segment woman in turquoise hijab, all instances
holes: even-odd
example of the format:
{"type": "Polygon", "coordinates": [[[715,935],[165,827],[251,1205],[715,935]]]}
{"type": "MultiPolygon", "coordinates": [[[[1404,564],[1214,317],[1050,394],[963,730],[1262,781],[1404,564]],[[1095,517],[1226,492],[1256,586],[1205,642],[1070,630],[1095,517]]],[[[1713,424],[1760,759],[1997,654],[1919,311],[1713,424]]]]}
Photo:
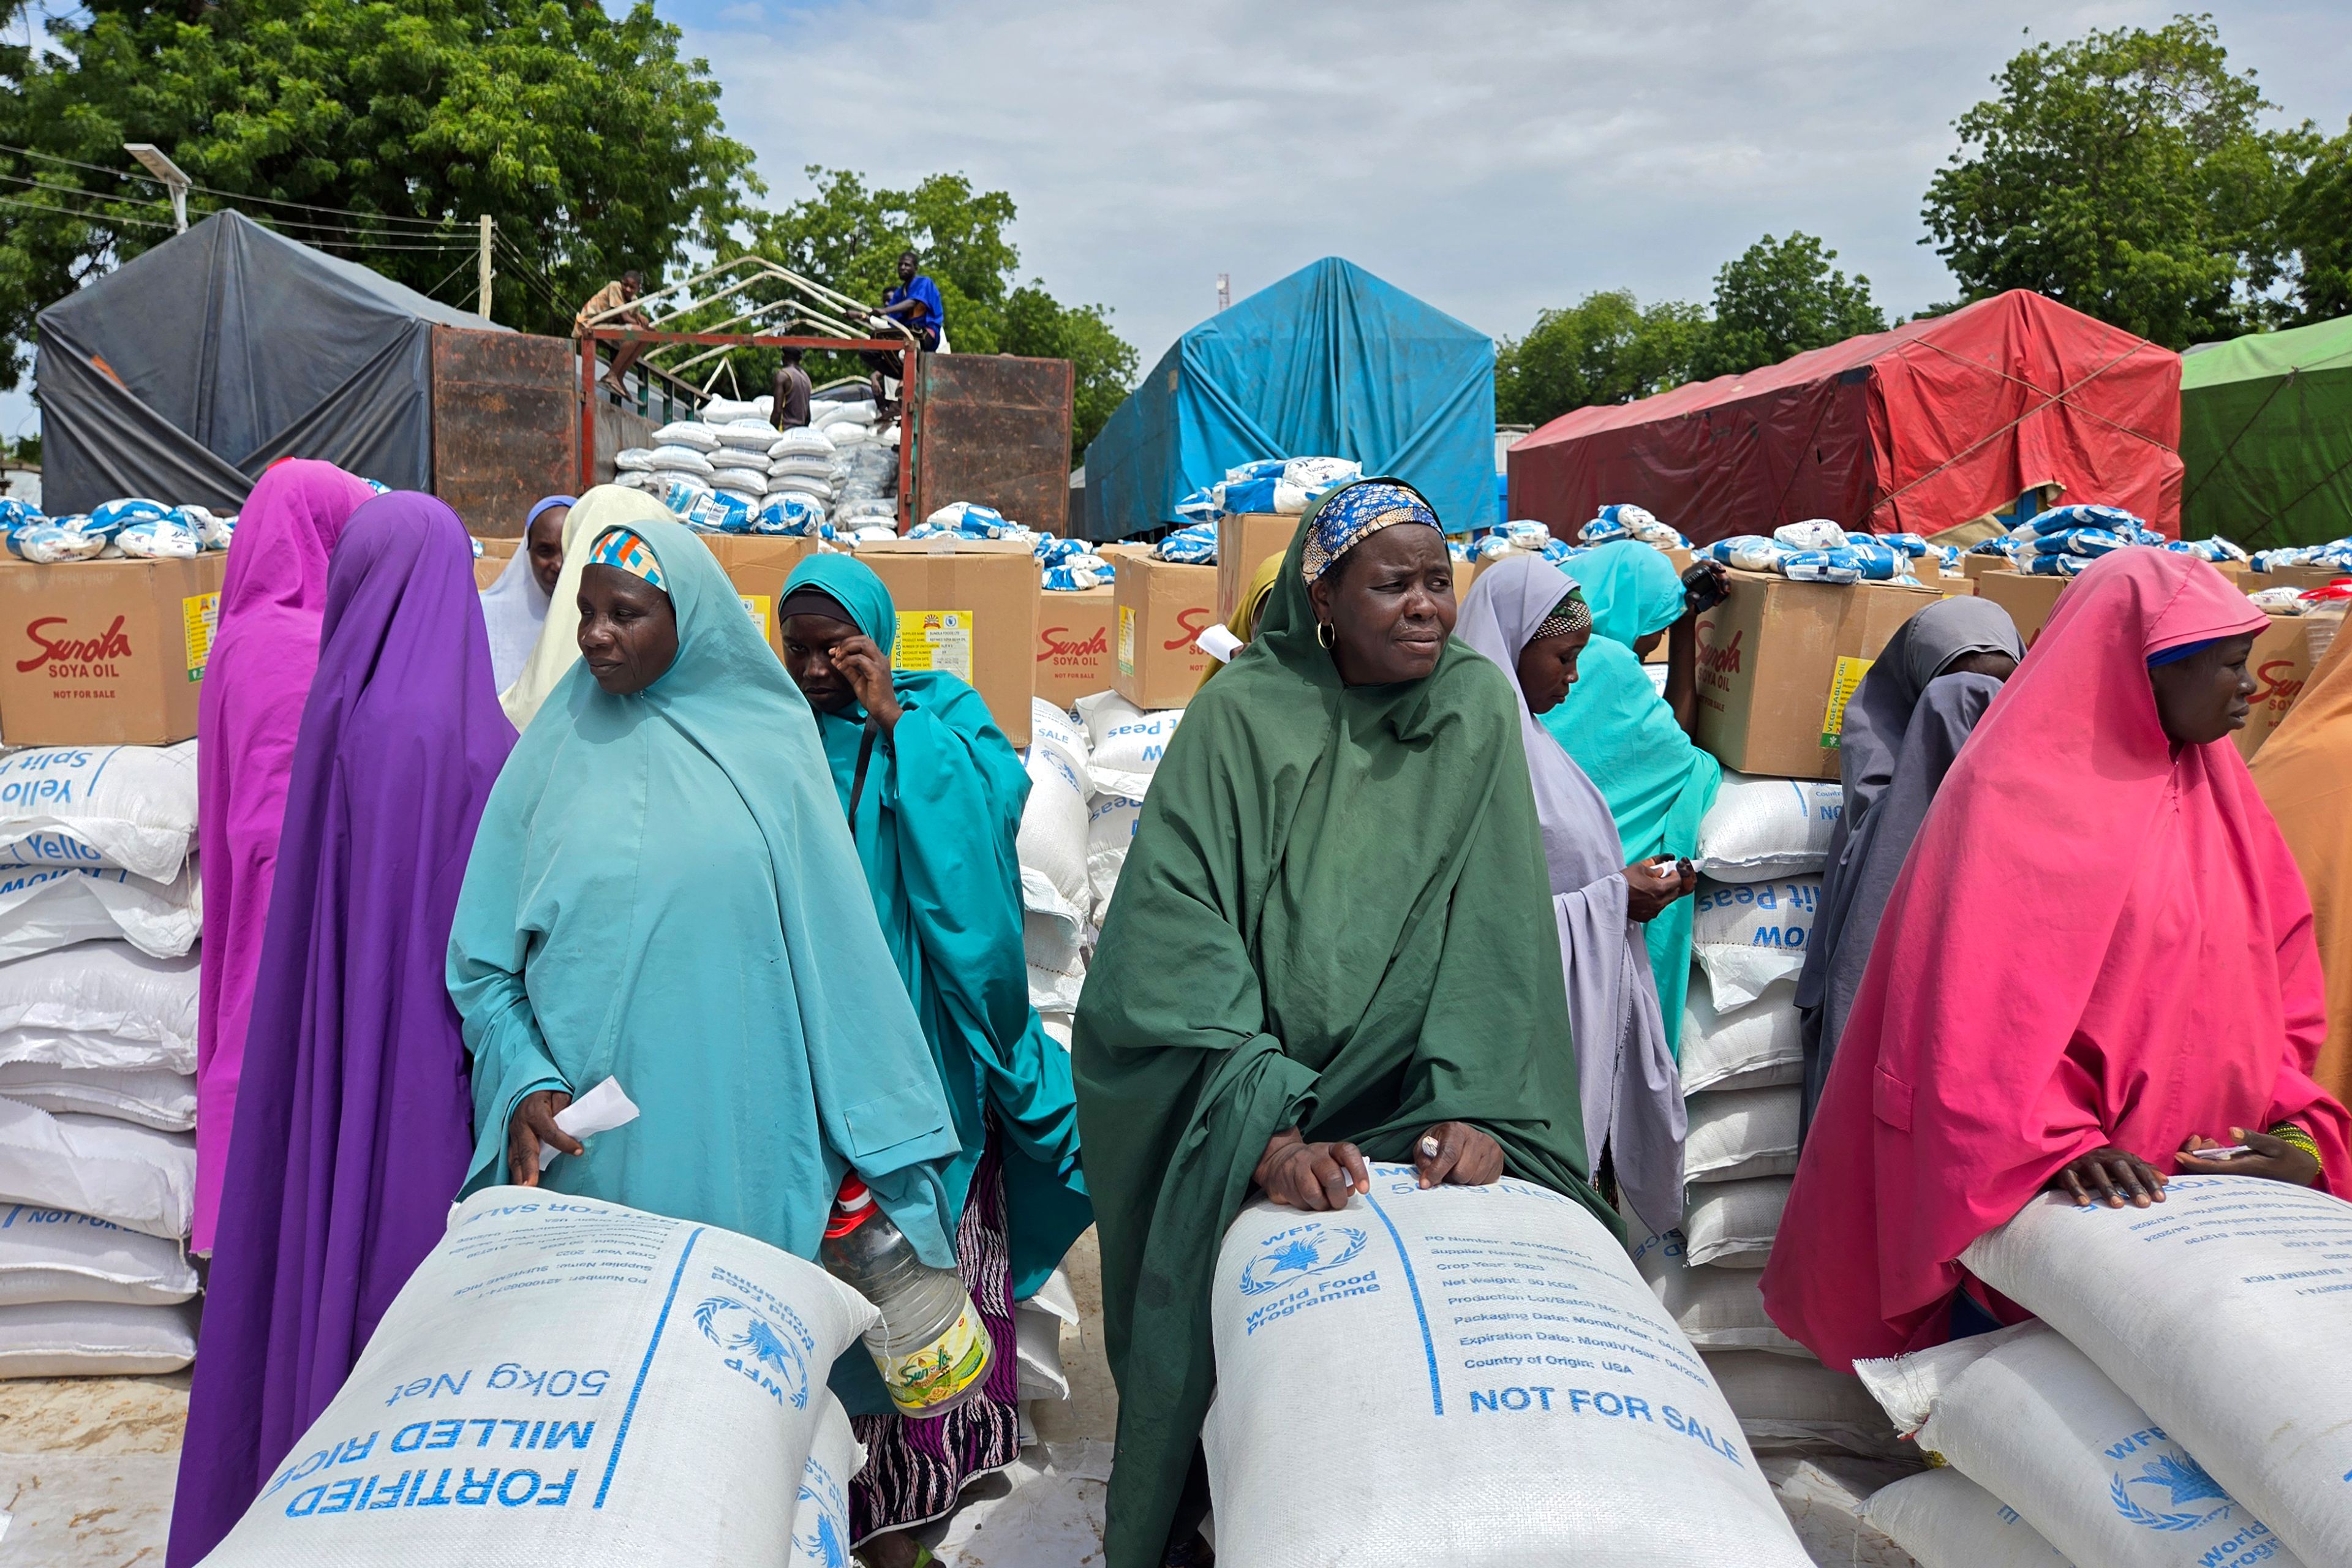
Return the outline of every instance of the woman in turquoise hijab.
{"type": "Polygon", "coordinates": [[[563,675],[512,752],[488,797],[457,903],[446,973],[470,1054],[477,1148],[465,1192],[506,1181],[607,1200],[746,1234],[813,1259],[845,1175],[857,1174],[928,1262],[951,1267],[956,1211],[945,1180],[961,1143],[926,1043],[866,900],[853,897],[860,872],[806,707],[708,550],[648,497],[600,486],[579,507],[595,541],[578,579],[581,660],[563,675]],[[637,1120],[580,1142],[553,1126],[553,1113],[609,1077],[639,1106],[637,1120]],[[543,1147],[562,1154],[541,1171],[543,1147]]]}
{"type": "MultiPolygon", "coordinates": [[[[1722,769],[1690,736],[1696,708],[1696,602],[1718,598],[1718,592],[1686,586],[1664,554],[1646,542],[1620,540],[1577,555],[1566,567],[1583,591],[1592,616],[1592,638],[1580,658],[1577,679],[1566,699],[1541,717],[1542,722],[1601,792],[1616,822],[1627,865],[1665,855],[1685,859],[1696,853],[1698,825],[1718,791],[1722,769]],[[1663,697],[1642,663],[1662,635],[1668,638],[1668,679],[1663,697]]],[[[1692,902],[1679,898],[1647,924],[1646,943],[1670,1047],[1677,1051],[1691,961],[1692,902]]],[[[1686,893],[1696,878],[1685,876],[1686,893]]]]}
{"type": "Polygon", "coordinates": [[[1022,762],[971,686],[947,671],[895,669],[898,616],[886,585],[864,562],[830,553],[805,560],[792,574],[778,609],[787,670],[809,701],[882,932],[926,1035],[963,1148],[946,1171],[950,1203],[962,1216],[959,1265],[998,1349],[985,1394],[937,1419],[908,1423],[890,1414],[877,1380],[845,1358],[835,1380],[871,1458],[852,1487],[853,1535],[877,1567],[919,1561],[919,1549],[901,1531],[950,1511],[969,1479],[1013,1462],[1019,1447],[1013,1302],[1037,1290],[1093,1217],[1082,1177],[1069,1055],[1044,1032],[1028,999],[1015,838],[1030,784],[1022,762]]]}

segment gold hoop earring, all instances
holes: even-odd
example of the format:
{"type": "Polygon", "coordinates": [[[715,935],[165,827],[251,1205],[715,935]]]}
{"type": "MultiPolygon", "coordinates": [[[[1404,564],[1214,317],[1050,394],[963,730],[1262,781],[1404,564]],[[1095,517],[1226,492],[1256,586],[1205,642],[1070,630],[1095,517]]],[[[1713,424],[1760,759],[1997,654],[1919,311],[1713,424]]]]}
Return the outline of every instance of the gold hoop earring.
{"type": "Polygon", "coordinates": [[[1319,646],[1328,651],[1335,647],[1335,633],[1331,623],[1318,621],[1316,635],[1319,646]]]}

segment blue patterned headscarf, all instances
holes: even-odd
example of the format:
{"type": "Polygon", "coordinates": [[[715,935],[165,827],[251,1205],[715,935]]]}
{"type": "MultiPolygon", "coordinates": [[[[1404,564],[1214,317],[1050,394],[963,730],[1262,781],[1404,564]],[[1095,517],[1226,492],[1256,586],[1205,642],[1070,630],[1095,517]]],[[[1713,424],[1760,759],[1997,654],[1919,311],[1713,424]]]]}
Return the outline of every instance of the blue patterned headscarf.
{"type": "Polygon", "coordinates": [[[1373,533],[1399,523],[1419,523],[1442,531],[1442,524],[1425,500],[1402,481],[1391,479],[1370,479],[1348,485],[1326,497],[1308,521],[1308,534],[1301,554],[1304,578],[1311,584],[1348,551],[1373,533]]]}
{"type": "Polygon", "coordinates": [[[588,558],[588,563],[615,567],[638,577],[658,590],[667,588],[658,563],[641,537],[630,529],[615,527],[607,531],[597,539],[588,558]]]}

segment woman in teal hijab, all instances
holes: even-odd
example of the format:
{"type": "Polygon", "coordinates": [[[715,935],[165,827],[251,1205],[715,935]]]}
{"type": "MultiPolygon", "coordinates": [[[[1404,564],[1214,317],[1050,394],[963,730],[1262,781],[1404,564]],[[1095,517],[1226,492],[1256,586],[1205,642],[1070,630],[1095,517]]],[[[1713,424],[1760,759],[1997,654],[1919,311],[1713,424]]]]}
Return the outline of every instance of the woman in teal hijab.
{"type": "Polygon", "coordinates": [[[707,549],[648,497],[600,486],[580,506],[597,542],[579,578],[581,660],[561,678],[489,793],[457,908],[446,973],[471,1058],[477,1148],[465,1192],[506,1181],[607,1200],[747,1234],[805,1258],[815,1258],[835,1190],[854,1172],[929,1263],[952,1266],[955,1215],[944,1175],[961,1144],[922,1033],[866,900],[840,896],[860,875],[809,712],[707,549]],[[609,1077],[641,1108],[639,1119],[581,1142],[552,1126],[555,1110],[609,1077]],[[562,1155],[539,1170],[543,1145],[562,1155]]]}
{"type": "MultiPolygon", "coordinates": [[[[1013,1303],[1040,1287],[1093,1217],[1078,1166],[1078,1136],[1068,1054],[1045,1035],[1028,998],[1015,840],[1030,780],[973,688],[947,671],[895,669],[898,616],[886,585],[864,562],[830,553],[807,559],[791,574],[779,610],[787,670],[809,702],[887,947],[927,1036],[963,1149],[946,1171],[950,1202],[962,1216],[959,1264],[999,1352],[985,1394],[938,1419],[908,1423],[891,1415],[877,1379],[845,1357],[835,1381],[872,1457],[852,1488],[853,1538],[903,1531],[950,1511],[965,1482],[1012,1462],[1019,1447],[1013,1303]]],[[[864,1546],[879,1563],[917,1560],[910,1539],[864,1546]]]]}
{"type": "MultiPolygon", "coordinates": [[[[1592,616],[1592,635],[1568,697],[1541,717],[1546,727],[1602,793],[1616,821],[1627,865],[1663,856],[1686,858],[1696,853],[1699,821],[1713,803],[1721,781],[1721,766],[1690,739],[1696,709],[1696,596],[1720,597],[1685,585],[1664,553],[1645,542],[1621,540],[1579,554],[1565,566],[1583,591],[1592,616]],[[1642,663],[1662,634],[1669,640],[1666,691],[1662,697],[1642,663]]],[[[1646,942],[1670,1047],[1677,1052],[1691,961],[1692,902],[1679,898],[1647,923],[1646,942]]]]}

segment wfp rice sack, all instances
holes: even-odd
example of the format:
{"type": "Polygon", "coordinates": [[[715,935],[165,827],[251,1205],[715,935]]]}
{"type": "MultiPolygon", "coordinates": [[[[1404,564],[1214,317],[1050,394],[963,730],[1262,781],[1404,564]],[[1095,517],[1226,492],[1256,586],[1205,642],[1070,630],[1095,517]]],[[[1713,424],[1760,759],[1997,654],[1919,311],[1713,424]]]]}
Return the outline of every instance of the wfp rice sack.
{"type": "Polygon", "coordinates": [[[84,1301],[0,1306],[0,1379],[111,1375],[155,1375],[178,1371],[192,1363],[195,1351],[195,1319],[189,1306],[146,1306],[84,1301]]]}
{"type": "Polygon", "coordinates": [[[1687,991],[1680,1041],[1680,1071],[1685,1094],[1800,1084],[1804,1074],[1801,1019],[1793,999],[1794,980],[1775,981],[1754,1002],[1723,1013],[1716,1009],[1704,984],[1694,984],[1687,991]]]}
{"type": "Polygon", "coordinates": [[[198,957],[154,958],[121,942],[104,942],[58,950],[0,964],[0,1063],[38,1063],[68,1068],[193,1073],[195,1063],[199,974],[198,957]]]}
{"type": "Polygon", "coordinates": [[[1372,1190],[1337,1213],[1307,1215],[1262,1200],[1245,1206],[1224,1237],[1211,1288],[1218,1389],[1203,1433],[1220,1562],[1240,1568],[1340,1563],[1443,1563],[1459,1568],[1559,1561],[1602,1568],[1675,1563],[1802,1568],[1809,1563],[1704,1365],[1658,1305],[1614,1237],[1578,1203],[1521,1181],[1421,1191],[1409,1166],[1373,1165],[1372,1190]],[[1300,1417],[1308,1411],[1330,1458],[1302,1486],[1300,1417]]]}
{"type": "Polygon", "coordinates": [[[1811,1354],[1772,1323],[1763,1308],[1759,1271],[1689,1265],[1684,1234],[1678,1229],[1645,1237],[1634,1249],[1634,1264],[1662,1305],[1692,1344],[1702,1351],[1748,1349],[1800,1355],[1811,1354]]]}
{"type": "Polygon", "coordinates": [[[1098,927],[1107,920],[1111,900],[1140,818],[1141,800],[1118,795],[1096,795],[1090,804],[1087,835],[1087,867],[1094,900],[1093,921],[1098,927]]]}
{"type": "Polygon", "coordinates": [[[1843,790],[1839,783],[1752,776],[1726,769],[1717,799],[1700,823],[1695,862],[1701,872],[1717,882],[1746,883],[1817,873],[1823,869],[1832,836],[1842,816],[1843,790]]]}
{"type": "MultiPolygon", "coordinates": [[[[1074,1012],[1085,982],[1081,925],[1076,914],[1066,906],[1055,913],[1029,909],[1023,915],[1023,936],[1030,1005],[1036,1011],[1074,1012]]],[[[1024,868],[1024,896],[1029,898],[1028,884],[1037,874],[1024,868]]],[[[1039,889],[1055,899],[1050,889],[1039,889]]]]}
{"type": "Polygon", "coordinates": [[[0,865],[28,867],[114,867],[152,880],[167,881],[178,875],[196,827],[196,744],[191,741],[169,747],[32,748],[0,755],[0,865]]]}
{"type": "Polygon", "coordinates": [[[2202,1568],[2208,1564],[2263,1562],[2282,1568],[2305,1568],[2265,1525],[2229,1495],[2200,1462],[2062,1336],[2042,1323],[2030,1322],[1901,1357],[1857,1363],[1856,1371],[1899,1429],[1915,1435],[1918,1448],[1999,1496],[2078,1568],[2202,1568]]]}
{"type": "Polygon", "coordinates": [[[1033,699],[1030,744],[1025,765],[1032,784],[1019,828],[1017,849],[1020,865],[1039,873],[1081,922],[1091,916],[1094,900],[1087,871],[1087,796],[1091,793],[1088,768],[1089,745],[1085,734],[1062,709],[1043,699],[1033,699]]]}
{"type": "Polygon", "coordinates": [[[1923,1568],[2073,1568],[2068,1560],[2001,1500],[1954,1469],[1939,1468],[1902,1479],[1873,1494],[1864,1507],[1863,1520],[1911,1554],[1923,1568]]]}
{"type": "Polygon", "coordinates": [[[1705,1184],[1793,1173],[1796,1169],[1801,1091],[1792,1087],[1706,1091],[1690,1097],[1686,1101],[1687,1123],[1684,1170],[1686,1183],[1705,1184]]]}
{"type": "Polygon", "coordinates": [[[168,1305],[190,1300],[197,1291],[198,1280],[178,1241],[137,1233],[90,1216],[47,1207],[17,1204],[0,1206],[0,1307],[59,1302],[107,1302],[126,1305],[168,1305]]]}
{"type": "Polygon", "coordinates": [[[825,1392],[811,1451],[804,1464],[793,1521],[789,1568],[847,1568],[851,1562],[850,1481],[864,1464],[865,1453],[838,1399],[825,1392]]]}
{"type": "Polygon", "coordinates": [[[1897,1458],[1908,1453],[1885,1415],[1857,1376],[1834,1371],[1808,1357],[1749,1350],[1705,1352],[1705,1360],[1751,1444],[1759,1450],[1838,1450],[1870,1458],[1897,1458]]]}
{"type": "Polygon", "coordinates": [[[1145,711],[1115,693],[1104,692],[1077,699],[1075,706],[1086,724],[1089,735],[1091,779],[1096,795],[1125,795],[1139,801],[1146,795],[1152,776],[1182,718],[1183,709],[1145,711]]]}
{"type": "Polygon", "coordinates": [[[872,1307],[814,1265],[740,1235],[588,1199],[494,1186],[453,1210],[447,1233],[394,1300],[345,1384],[206,1563],[212,1568],[331,1563],[339,1568],[413,1568],[424,1563],[718,1563],[773,1560],[793,1532],[799,1477],[814,1445],[831,1363],[877,1319],[872,1307]]]}
{"type": "Polygon", "coordinates": [[[201,886],[193,855],[170,881],[153,881],[118,868],[25,868],[0,874],[0,962],[28,957],[80,942],[121,939],[152,957],[176,957],[189,952],[201,929],[201,886]]]}
{"type": "Polygon", "coordinates": [[[1800,1540],[1816,1563],[1834,1564],[1836,1568],[1918,1568],[1915,1561],[1881,1531],[1864,1522],[1862,1515],[1868,1498],[1893,1481],[1916,1472],[1916,1467],[1902,1462],[1865,1459],[1842,1454],[1759,1456],[1759,1463],[1800,1540]]]}
{"type": "Polygon", "coordinates": [[[1707,980],[1712,1004],[1720,1012],[1755,1002],[1775,980],[1793,980],[1802,969],[1806,945],[1819,902],[1821,879],[1818,875],[1727,884],[1702,876],[1697,886],[1693,921],[1693,955],[1707,980]]]}
{"type": "Polygon", "coordinates": [[[1977,1276],[2063,1334],[2306,1563],[2352,1563],[2352,1205],[2317,1191],[2243,1176],[2179,1176],[2167,1184],[2164,1203],[2147,1209],[2079,1208],[2054,1194],[2036,1198],[2011,1221],[1971,1244],[1960,1259],[1977,1276]]]}
{"type": "Polygon", "coordinates": [[[125,1070],[56,1067],[38,1063],[0,1063],[0,1096],[51,1112],[73,1112],[109,1117],[166,1131],[193,1131],[197,1114],[194,1076],[160,1070],[125,1070]]]}
{"type": "Polygon", "coordinates": [[[1717,1265],[1737,1269],[1762,1269],[1791,1187],[1790,1177],[1761,1177],[1753,1179],[1705,1184],[1688,1189],[1683,1228],[1687,1260],[1695,1266],[1717,1265]]]}
{"type": "Polygon", "coordinates": [[[106,1220],[146,1235],[173,1239],[185,1238],[192,1229],[195,1160],[193,1139],[186,1133],[160,1131],[115,1119],[72,1113],[58,1114],[0,1098],[0,1201],[58,1208],[106,1220]]]}

